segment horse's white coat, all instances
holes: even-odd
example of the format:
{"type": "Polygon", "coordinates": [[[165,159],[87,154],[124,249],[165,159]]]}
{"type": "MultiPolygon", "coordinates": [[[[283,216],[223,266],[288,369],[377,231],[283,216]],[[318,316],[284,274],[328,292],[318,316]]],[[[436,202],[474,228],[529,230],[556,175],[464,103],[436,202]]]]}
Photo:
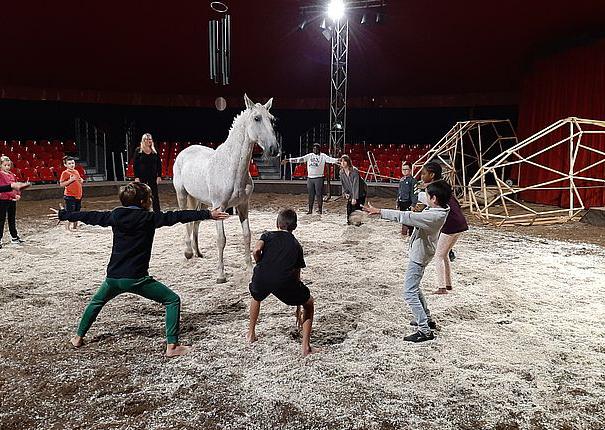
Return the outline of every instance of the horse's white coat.
{"type": "MultiPolygon", "coordinates": [[[[279,151],[279,146],[272,125],[273,116],[269,113],[272,103],[272,98],[264,105],[254,103],[245,95],[246,109],[235,118],[226,141],[215,150],[207,147],[197,145],[189,147],[180,152],[175,161],[173,169],[173,182],[177,195],[178,204],[181,209],[190,209],[206,207],[211,209],[218,208],[222,210],[231,207],[236,207],[242,227],[245,249],[245,259],[247,266],[251,269],[249,213],[249,199],[253,191],[253,181],[249,173],[249,166],[255,143],[259,143],[265,154],[276,155],[279,151]]],[[[199,222],[187,223],[185,239],[185,256],[190,259],[194,253],[201,256],[198,246],[198,238],[199,222]]],[[[218,254],[218,283],[225,282],[223,255],[226,240],[222,221],[216,221],[218,254]]]]}

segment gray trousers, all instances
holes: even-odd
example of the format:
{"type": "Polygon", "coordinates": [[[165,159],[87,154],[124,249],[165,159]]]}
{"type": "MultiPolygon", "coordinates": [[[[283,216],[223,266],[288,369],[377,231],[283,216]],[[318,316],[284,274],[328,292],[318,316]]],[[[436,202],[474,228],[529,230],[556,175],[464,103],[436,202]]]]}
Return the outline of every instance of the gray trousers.
{"type": "Polygon", "coordinates": [[[404,287],[404,299],[409,306],[415,320],[418,324],[418,330],[425,334],[431,333],[428,325],[428,321],[431,320],[431,314],[429,310],[423,293],[420,287],[420,283],[424,273],[425,267],[410,260],[405,274],[404,287]]]}
{"type": "Polygon", "coordinates": [[[310,213],[313,209],[315,197],[317,194],[318,200],[318,207],[320,211],[322,210],[323,198],[323,190],[324,176],[316,178],[307,178],[308,201],[309,211],[310,213]]]}

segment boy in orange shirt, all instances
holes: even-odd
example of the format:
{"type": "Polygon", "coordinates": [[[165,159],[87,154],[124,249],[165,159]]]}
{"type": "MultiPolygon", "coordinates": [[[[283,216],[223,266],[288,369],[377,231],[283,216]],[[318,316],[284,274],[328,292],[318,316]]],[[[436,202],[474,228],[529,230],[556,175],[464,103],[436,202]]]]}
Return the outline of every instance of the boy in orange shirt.
{"type": "MultiPolygon", "coordinates": [[[[64,164],[66,168],[61,174],[59,183],[61,187],[65,188],[64,196],[66,212],[79,212],[81,208],[82,190],[82,186],[83,180],[78,172],[75,168],[75,158],[67,156],[64,159],[64,164]]],[[[77,221],[65,224],[68,231],[70,223],[75,231],[77,227],[77,221]]]]}

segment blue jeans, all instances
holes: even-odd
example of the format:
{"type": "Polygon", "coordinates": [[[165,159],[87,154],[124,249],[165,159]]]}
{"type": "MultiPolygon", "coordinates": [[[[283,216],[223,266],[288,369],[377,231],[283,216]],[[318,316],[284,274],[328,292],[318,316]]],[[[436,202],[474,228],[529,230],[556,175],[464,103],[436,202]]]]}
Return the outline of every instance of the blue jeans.
{"type": "Polygon", "coordinates": [[[418,330],[427,335],[430,331],[427,321],[431,320],[431,314],[429,310],[423,293],[420,287],[420,283],[424,273],[425,267],[417,263],[410,260],[408,267],[405,273],[404,284],[404,299],[409,306],[414,318],[418,325],[418,330]]]}

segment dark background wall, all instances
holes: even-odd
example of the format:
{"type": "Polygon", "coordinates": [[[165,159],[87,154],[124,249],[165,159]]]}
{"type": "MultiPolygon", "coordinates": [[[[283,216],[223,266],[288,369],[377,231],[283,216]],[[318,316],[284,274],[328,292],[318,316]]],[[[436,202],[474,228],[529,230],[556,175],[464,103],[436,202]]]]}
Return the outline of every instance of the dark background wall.
{"type": "MultiPolygon", "coordinates": [[[[0,100],[0,139],[6,140],[47,139],[74,139],[75,127],[74,122],[76,118],[87,120],[106,133],[109,147],[116,151],[124,149],[126,125],[134,120],[137,136],[145,132],[152,133],[156,141],[224,141],[234,118],[240,110],[230,109],[220,112],[215,109],[124,106],[40,101],[0,100]]],[[[374,143],[419,144],[434,143],[457,121],[472,119],[510,119],[516,124],[517,106],[491,106],[487,107],[414,108],[396,109],[351,109],[348,113],[348,141],[374,143]]],[[[328,113],[323,110],[302,110],[276,109],[272,112],[278,118],[277,129],[283,137],[284,152],[298,154],[299,136],[311,128],[328,121],[328,113]]]]}

